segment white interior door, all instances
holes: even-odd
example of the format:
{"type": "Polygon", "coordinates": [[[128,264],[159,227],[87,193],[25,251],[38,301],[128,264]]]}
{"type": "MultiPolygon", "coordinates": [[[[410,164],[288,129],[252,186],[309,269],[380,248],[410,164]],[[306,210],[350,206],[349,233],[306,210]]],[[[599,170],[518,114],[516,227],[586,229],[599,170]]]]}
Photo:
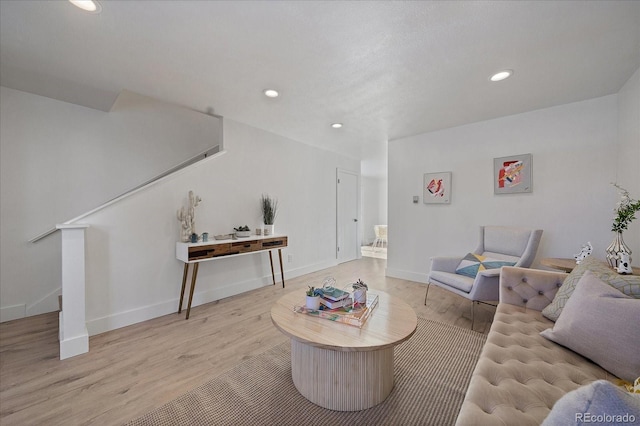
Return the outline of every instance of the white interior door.
{"type": "Polygon", "coordinates": [[[341,170],[337,170],[337,258],[339,263],[355,260],[360,257],[358,232],[359,226],[359,177],[357,173],[341,170]]]}

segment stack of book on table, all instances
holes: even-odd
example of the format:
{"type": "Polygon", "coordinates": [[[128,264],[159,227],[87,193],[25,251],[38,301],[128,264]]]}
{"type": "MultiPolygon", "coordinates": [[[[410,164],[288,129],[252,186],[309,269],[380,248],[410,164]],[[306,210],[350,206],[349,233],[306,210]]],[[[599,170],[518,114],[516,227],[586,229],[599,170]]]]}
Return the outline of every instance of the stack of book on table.
{"type": "Polygon", "coordinates": [[[352,305],[352,300],[353,299],[349,298],[350,293],[339,289],[333,288],[329,290],[322,289],[322,295],[320,299],[320,304],[330,309],[334,309],[352,305]]]}
{"type": "Polygon", "coordinates": [[[294,307],[295,312],[314,316],[336,322],[338,322],[360,327],[365,323],[378,303],[378,295],[367,293],[367,300],[366,305],[359,304],[354,307],[351,304],[351,299],[347,297],[339,300],[348,300],[350,302],[344,306],[332,309],[321,303],[320,310],[312,310],[303,305],[294,307]]]}

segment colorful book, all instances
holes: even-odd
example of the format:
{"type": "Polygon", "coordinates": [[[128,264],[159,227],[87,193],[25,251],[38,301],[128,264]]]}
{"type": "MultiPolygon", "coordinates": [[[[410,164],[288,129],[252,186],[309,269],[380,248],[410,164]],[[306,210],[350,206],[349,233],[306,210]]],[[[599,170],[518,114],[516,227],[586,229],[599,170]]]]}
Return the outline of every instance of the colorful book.
{"type": "Polygon", "coordinates": [[[344,298],[336,301],[322,297],[320,299],[320,303],[330,309],[334,309],[349,306],[353,303],[351,298],[344,298]]]}
{"type": "Polygon", "coordinates": [[[355,307],[343,307],[335,309],[322,309],[327,307],[321,306],[321,310],[316,311],[308,309],[303,305],[294,307],[294,311],[298,313],[317,317],[358,327],[361,328],[369,317],[378,304],[378,295],[369,293],[367,293],[367,301],[366,305],[360,305],[355,307]]]}
{"type": "Polygon", "coordinates": [[[348,297],[350,293],[336,288],[332,288],[332,289],[328,291],[324,289],[322,289],[322,296],[327,299],[331,300],[336,301],[344,299],[348,297]]]}

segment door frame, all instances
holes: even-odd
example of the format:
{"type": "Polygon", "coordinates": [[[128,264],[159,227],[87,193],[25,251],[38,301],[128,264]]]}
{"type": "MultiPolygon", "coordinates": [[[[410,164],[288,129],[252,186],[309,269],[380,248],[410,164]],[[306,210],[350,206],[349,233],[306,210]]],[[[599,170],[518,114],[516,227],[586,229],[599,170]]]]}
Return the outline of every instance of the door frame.
{"type": "Polygon", "coordinates": [[[335,250],[336,256],[336,260],[340,260],[339,245],[339,219],[340,219],[339,180],[341,173],[349,174],[355,176],[356,180],[356,192],[357,196],[356,203],[357,227],[356,228],[356,259],[360,259],[362,257],[360,247],[361,247],[362,229],[361,198],[361,177],[359,172],[355,172],[351,170],[339,168],[336,168],[336,180],[335,182],[336,188],[336,246],[335,250]]]}

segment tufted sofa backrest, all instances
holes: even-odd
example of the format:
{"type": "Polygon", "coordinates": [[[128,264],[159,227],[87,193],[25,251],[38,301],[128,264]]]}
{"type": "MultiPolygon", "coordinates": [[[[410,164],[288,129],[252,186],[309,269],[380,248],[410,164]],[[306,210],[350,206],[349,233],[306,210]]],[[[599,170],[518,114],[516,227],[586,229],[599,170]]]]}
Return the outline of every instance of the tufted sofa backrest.
{"type": "Polygon", "coordinates": [[[505,266],[501,269],[499,290],[500,294],[500,302],[523,307],[539,311],[543,309],[552,301],[556,293],[563,283],[568,274],[559,272],[505,266]]]}

